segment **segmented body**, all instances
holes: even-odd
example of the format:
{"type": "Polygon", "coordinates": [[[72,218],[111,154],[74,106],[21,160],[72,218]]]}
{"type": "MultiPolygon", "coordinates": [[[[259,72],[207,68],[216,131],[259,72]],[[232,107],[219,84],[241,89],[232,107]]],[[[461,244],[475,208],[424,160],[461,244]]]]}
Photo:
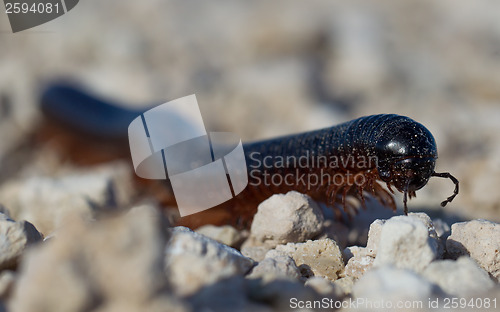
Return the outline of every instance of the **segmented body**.
{"type": "MultiPolygon", "coordinates": [[[[198,221],[204,222],[215,214],[220,219],[244,226],[249,224],[257,208],[258,204],[273,194],[284,193],[294,190],[307,194],[317,201],[332,207],[337,217],[342,218],[346,215],[350,217],[356,214],[360,207],[365,207],[365,195],[377,200],[384,206],[396,210],[396,206],[392,193],[394,188],[404,193],[404,207],[407,214],[406,198],[415,196],[415,191],[423,187],[431,176],[450,177],[448,173],[436,175],[434,168],[437,157],[437,148],[432,134],[421,124],[407,117],[391,114],[383,114],[363,117],[335,126],[324,129],[267,140],[244,144],[249,181],[247,188],[233,200],[209,211],[186,217],[181,223],[194,227],[198,226],[198,221]]],[[[458,181],[451,177],[456,183],[455,193],[442,203],[443,206],[458,193],[458,181]]]]}
{"type": "MultiPolygon", "coordinates": [[[[365,203],[365,194],[375,199],[385,206],[397,210],[392,193],[394,188],[404,194],[404,210],[407,214],[407,197],[415,196],[415,191],[425,186],[431,176],[450,178],[455,184],[454,193],[440,204],[444,206],[458,194],[458,180],[448,173],[436,173],[434,169],[437,156],[436,143],[431,133],[421,124],[407,117],[391,114],[382,114],[363,117],[335,126],[324,129],[245,144],[244,149],[248,175],[248,185],[241,193],[231,200],[214,208],[179,219],[180,223],[194,228],[203,224],[211,223],[215,224],[232,223],[243,227],[249,225],[257,209],[258,204],[272,195],[295,190],[309,195],[314,199],[332,207],[337,217],[354,215],[365,203]]],[[[42,107],[47,115],[84,133],[115,142],[126,139],[128,123],[141,112],[127,110],[121,106],[103,101],[71,86],[55,85],[47,90],[42,98],[42,107]]]]}
{"type": "Polygon", "coordinates": [[[396,206],[392,196],[377,182],[381,180],[377,171],[377,157],[375,149],[375,143],[386,130],[392,128],[403,120],[411,120],[406,117],[395,115],[374,115],[356,119],[334,127],[244,145],[249,176],[249,184],[247,192],[251,192],[253,196],[267,197],[272,194],[295,190],[309,195],[316,200],[333,206],[338,216],[342,210],[349,214],[355,214],[359,206],[349,201],[347,197],[351,196],[359,201],[361,205],[365,204],[364,194],[368,193],[383,204],[395,210],[396,206]]]}

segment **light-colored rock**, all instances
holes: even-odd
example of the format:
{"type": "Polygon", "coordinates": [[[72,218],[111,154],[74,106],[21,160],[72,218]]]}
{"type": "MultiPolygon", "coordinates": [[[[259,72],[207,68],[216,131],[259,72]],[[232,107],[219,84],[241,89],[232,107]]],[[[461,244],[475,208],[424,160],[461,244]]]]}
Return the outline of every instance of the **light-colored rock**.
{"type": "Polygon", "coordinates": [[[241,248],[241,252],[244,256],[252,259],[255,261],[262,261],[265,257],[266,253],[272,249],[266,246],[256,246],[248,244],[246,246],[244,242],[241,248]]]}
{"type": "Polygon", "coordinates": [[[23,258],[8,311],[51,311],[55,312],[99,310],[117,311],[113,307],[128,306],[127,311],[149,311],[151,305],[157,305],[159,301],[164,303],[163,309],[170,308],[175,311],[184,310],[184,305],[170,295],[167,286],[167,279],[164,272],[164,249],[167,239],[166,225],[161,213],[154,208],[145,206],[133,210],[126,214],[93,222],[84,221],[80,216],[69,218],[54,238],[29,250],[23,258]]]}
{"type": "Polygon", "coordinates": [[[486,272],[478,266],[476,262],[467,256],[461,256],[457,261],[449,260],[442,260],[433,262],[422,272],[422,276],[426,278],[430,281],[440,286],[443,291],[452,296],[461,297],[470,297],[474,295],[479,295],[486,292],[490,289],[494,287],[494,283],[486,272]]]}
{"type": "Polygon", "coordinates": [[[352,246],[348,246],[350,247],[346,247],[343,251],[343,255],[344,259],[346,262],[350,260],[351,258],[356,257],[362,257],[367,256],[367,249],[366,247],[352,246]]]}
{"type": "Polygon", "coordinates": [[[354,285],[354,278],[349,276],[347,276],[341,278],[334,281],[333,284],[335,288],[335,295],[340,298],[342,298],[352,293],[352,289],[354,285]]]}
{"type": "Polygon", "coordinates": [[[377,252],[382,230],[386,220],[377,219],[371,223],[368,233],[367,247],[351,246],[345,248],[343,252],[345,261],[347,261],[345,271],[346,275],[355,279],[359,278],[368,270],[372,267],[377,252]]]}
{"type": "Polygon", "coordinates": [[[277,251],[283,252],[292,257],[301,271],[303,276],[308,277],[309,274],[325,277],[332,281],[334,281],[343,275],[344,265],[340,249],[334,240],[328,239],[321,239],[323,240],[308,241],[304,243],[289,243],[286,245],[278,245],[276,248],[277,251]]]}
{"type": "Polygon", "coordinates": [[[331,295],[330,296],[334,295],[335,291],[335,287],[331,281],[326,278],[318,276],[314,276],[308,279],[307,279],[304,285],[313,289],[318,293],[325,296],[331,295]]]}
{"type": "Polygon", "coordinates": [[[43,234],[49,234],[63,224],[65,219],[68,214],[78,213],[91,220],[95,213],[101,210],[107,210],[123,206],[128,203],[133,193],[130,166],[124,163],[117,163],[103,166],[91,170],[87,169],[83,172],[77,172],[59,177],[47,177],[37,176],[18,181],[9,182],[0,189],[0,197],[14,219],[31,221],[43,234]]]}
{"type": "Polygon", "coordinates": [[[26,221],[16,222],[0,212],[0,270],[16,268],[19,259],[26,247],[32,244],[43,240],[43,237],[32,224],[26,221]]]}
{"type": "Polygon", "coordinates": [[[279,252],[275,250],[270,250],[266,255],[264,259],[257,264],[247,276],[247,278],[258,278],[271,279],[282,278],[299,279],[301,275],[299,270],[293,259],[289,256],[283,253],[279,252]]]}
{"type": "Polygon", "coordinates": [[[220,280],[226,278],[236,275],[242,276],[248,272],[254,264],[253,260],[244,256],[237,250],[213,240],[184,227],[175,227],[165,250],[165,263],[168,279],[174,290],[178,294],[182,296],[192,294],[203,286],[215,283],[220,280]]]}
{"type": "Polygon", "coordinates": [[[259,205],[258,210],[253,219],[249,237],[245,240],[241,246],[241,250],[242,254],[256,261],[263,260],[267,252],[280,244],[284,244],[288,242],[302,242],[309,238],[313,237],[321,232],[323,225],[323,216],[321,211],[317,204],[308,196],[294,191],[284,194],[277,194],[270,197],[259,205]]]}
{"type": "Polygon", "coordinates": [[[393,265],[399,268],[407,268],[418,272],[423,270],[429,263],[438,258],[438,243],[430,237],[428,228],[421,219],[409,216],[396,216],[388,220],[384,225],[380,234],[380,239],[377,250],[377,254],[374,262],[374,266],[381,266],[389,264],[393,265]]]}
{"type": "MultiPolygon", "coordinates": [[[[379,242],[380,242],[382,230],[387,220],[376,219],[370,226],[368,234],[368,239],[365,254],[376,258],[379,242]]],[[[438,251],[438,257],[441,257],[444,251],[444,246],[440,244],[439,238],[436,232],[432,221],[428,215],[424,213],[409,213],[407,217],[415,218],[419,220],[424,223],[428,230],[431,239],[431,244],[435,244],[438,251]]]]}
{"type": "Polygon", "coordinates": [[[431,283],[414,272],[406,269],[401,269],[390,266],[385,266],[372,269],[361,277],[353,286],[353,293],[354,300],[358,298],[362,300],[380,303],[382,300],[394,304],[390,310],[387,306],[383,305],[378,309],[363,306],[359,307],[361,311],[398,311],[395,306],[397,301],[420,301],[427,303],[429,299],[434,296],[436,289],[431,283]]]}
{"type": "Polygon", "coordinates": [[[440,258],[443,253],[444,248],[439,242],[439,238],[434,229],[431,219],[425,213],[410,213],[408,217],[394,217],[387,221],[378,219],[371,223],[368,235],[367,247],[350,246],[344,249],[344,257],[348,262],[346,265],[346,275],[358,279],[368,270],[372,267],[375,262],[374,260],[377,255],[380,245],[385,246],[382,254],[377,262],[381,264],[401,262],[396,266],[404,268],[415,268],[420,271],[419,265],[425,263],[406,261],[405,257],[410,258],[414,257],[411,248],[419,248],[411,241],[415,234],[411,226],[402,232],[401,231],[404,227],[404,222],[405,218],[409,220],[410,224],[423,224],[427,229],[427,234],[420,225],[420,230],[417,245],[426,242],[431,250],[436,250],[436,255],[431,257],[431,259],[440,258]],[[385,238],[382,238],[383,229],[390,221],[390,229],[386,231],[385,238]],[[395,226],[393,222],[402,222],[403,227],[395,226]],[[402,254],[399,248],[403,245],[409,246],[402,249],[406,254],[402,254]],[[400,261],[394,254],[403,257],[400,261]]]}
{"type": "Polygon", "coordinates": [[[429,234],[429,236],[433,238],[433,239],[437,239],[438,236],[435,230],[434,225],[432,220],[426,213],[418,212],[410,212],[409,214],[408,212],[408,217],[413,218],[415,218],[423,222],[426,227],[427,227],[429,234]]]}
{"type": "Polygon", "coordinates": [[[290,242],[302,242],[319,234],[322,230],[323,216],[321,209],[309,196],[293,191],[286,194],[277,194],[272,196],[260,204],[252,222],[250,235],[263,242],[273,242],[274,245],[283,244],[290,242]]]}
{"type": "Polygon", "coordinates": [[[473,221],[457,223],[453,224],[451,228],[451,233],[446,242],[446,248],[449,255],[455,258],[462,255],[469,255],[473,259],[484,269],[494,277],[498,282],[500,279],[500,224],[484,220],[473,220],[473,221]]]}
{"type": "Polygon", "coordinates": [[[345,268],[345,273],[346,275],[354,278],[354,279],[358,279],[364,274],[373,266],[374,258],[370,256],[359,256],[357,257],[352,257],[348,262],[345,268]]]}
{"type": "Polygon", "coordinates": [[[350,277],[345,277],[338,279],[333,282],[326,278],[317,276],[314,276],[306,280],[305,286],[313,288],[317,293],[324,297],[328,297],[337,300],[343,298],[351,293],[354,279],[350,277]]]}
{"type": "Polygon", "coordinates": [[[437,252],[437,256],[438,258],[442,258],[443,254],[444,254],[445,246],[440,239],[440,237],[437,233],[432,220],[431,219],[427,214],[423,213],[409,213],[408,216],[414,218],[416,218],[420,220],[424,223],[427,228],[430,239],[430,243],[436,246],[437,252]]]}
{"type": "Polygon", "coordinates": [[[370,224],[366,249],[366,255],[371,255],[369,256],[375,257],[377,253],[378,245],[380,241],[381,232],[386,220],[376,219],[378,220],[376,220],[370,224]]]}
{"type": "Polygon", "coordinates": [[[219,226],[209,225],[205,225],[194,230],[198,233],[217,241],[221,243],[232,247],[236,247],[242,241],[243,237],[241,233],[233,227],[229,225],[219,226]]]}
{"type": "MultiPolygon", "coordinates": [[[[351,246],[344,249],[344,256],[348,263],[348,269],[346,266],[346,274],[358,278],[368,269],[373,265],[373,260],[377,255],[380,243],[386,247],[385,252],[390,244],[403,244],[399,242],[395,243],[394,241],[395,237],[390,234],[385,235],[390,238],[389,241],[385,240],[381,243],[381,239],[384,226],[387,224],[387,220],[376,219],[370,226],[368,234],[367,246],[365,247],[351,246]]],[[[421,213],[410,213],[408,218],[412,218],[425,225],[428,232],[428,243],[431,248],[436,250],[436,254],[435,258],[439,258],[442,256],[444,248],[440,242],[432,223],[431,219],[425,214],[421,213]]],[[[412,236],[407,233],[400,233],[401,239],[408,239],[412,236]]],[[[385,261],[384,258],[391,255],[382,255],[378,261],[385,261]]],[[[420,231],[423,240],[424,231],[420,231]]],[[[400,248],[398,247],[393,245],[393,248],[400,248]]],[[[400,267],[406,267],[404,264],[400,267]]],[[[389,220],[392,220],[396,217],[394,217],[389,220]]]]}

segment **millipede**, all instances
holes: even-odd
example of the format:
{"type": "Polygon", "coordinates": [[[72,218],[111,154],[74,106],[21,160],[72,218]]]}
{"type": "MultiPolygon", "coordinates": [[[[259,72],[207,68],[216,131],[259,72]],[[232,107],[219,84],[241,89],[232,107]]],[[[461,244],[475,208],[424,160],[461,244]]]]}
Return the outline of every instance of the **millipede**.
{"type": "MultiPolygon", "coordinates": [[[[242,192],[230,201],[205,211],[179,219],[179,224],[196,227],[206,223],[222,224],[231,223],[240,227],[248,226],[256,212],[258,204],[272,195],[294,190],[308,195],[315,200],[332,208],[337,218],[351,217],[357,214],[360,208],[366,208],[365,196],[369,196],[395,212],[397,207],[393,195],[395,189],[403,194],[404,214],[408,213],[407,201],[416,195],[416,191],[425,186],[431,177],[449,178],[455,185],[453,194],[440,203],[443,207],[459,194],[459,181],[448,172],[436,172],[435,167],[438,156],[436,142],[430,131],[421,124],[408,117],[392,114],[380,114],[362,117],[329,128],[243,144],[248,174],[248,185],[242,192]]],[[[71,123],[77,130],[110,139],[117,142],[126,138],[128,123],[141,112],[131,111],[121,106],[98,99],[83,91],[67,85],[54,85],[42,95],[42,109],[48,116],[67,124],[71,123]]]]}
{"type": "Polygon", "coordinates": [[[459,181],[449,173],[438,173],[434,171],[437,157],[437,147],[432,134],[421,124],[407,117],[393,114],[380,114],[358,118],[342,124],[324,129],[257,142],[244,145],[248,165],[250,184],[256,186],[248,188],[255,193],[274,193],[295,190],[308,194],[314,199],[334,207],[337,216],[341,210],[348,214],[355,214],[359,208],[345,200],[350,195],[365,206],[365,193],[376,199],[383,205],[396,210],[396,205],[392,196],[393,188],[403,193],[404,214],[408,214],[407,199],[416,196],[416,191],[425,186],[431,177],[442,177],[451,179],[455,185],[454,193],[441,203],[443,207],[454,199],[459,190],[459,181]],[[264,176],[281,176],[280,183],[255,183],[255,179],[262,182],[264,176]],[[318,183],[303,183],[304,179],[292,179],[298,175],[313,176],[318,183]],[[309,166],[300,165],[300,159],[309,166]],[[387,190],[379,183],[385,183],[387,190]],[[300,183],[290,183],[291,180],[300,183]]]}

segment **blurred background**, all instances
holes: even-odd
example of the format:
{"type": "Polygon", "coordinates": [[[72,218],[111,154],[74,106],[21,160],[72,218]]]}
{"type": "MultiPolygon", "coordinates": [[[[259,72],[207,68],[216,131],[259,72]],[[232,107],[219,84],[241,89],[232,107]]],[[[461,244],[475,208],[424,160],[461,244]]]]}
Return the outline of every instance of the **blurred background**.
{"type": "MultiPolygon", "coordinates": [[[[66,143],[54,143],[54,135],[43,136],[44,117],[38,109],[40,92],[53,81],[74,81],[99,95],[132,108],[144,108],[195,93],[208,131],[231,131],[237,133],[246,141],[325,127],[365,115],[384,113],[394,113],[408,116],[424,124],[436,138],[439,154],[436,171],[449,171],[460,180],[461,192],[453,203],[444,208],[444,212],[464,219],[479,218],[500,221],[500,41],[500,1],[419,0],[415,1],[228,1],[158,0],[138,1],[126,0],[82,1],[71,12],[51,22],[30,30],[12,34],[6,14],[0,13],[0,192],[10,183],[35,176],[54,176],[73,170],[76,165],[57,147],[66,143]]],[[[410,210],[441,209],[439,203],[452,193],[453,185],[449,180],[433,179],[409,203],[410,210]]],[[[86,142],[80,142],[78,148],[86,150],[86,142]]]]}

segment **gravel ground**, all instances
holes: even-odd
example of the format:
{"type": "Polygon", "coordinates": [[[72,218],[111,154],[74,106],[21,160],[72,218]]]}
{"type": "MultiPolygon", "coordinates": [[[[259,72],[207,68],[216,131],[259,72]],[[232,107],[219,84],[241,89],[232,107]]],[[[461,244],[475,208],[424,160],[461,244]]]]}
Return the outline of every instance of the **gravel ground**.
{"type": "MultiPolygon", "coordinates": [[[[471,304],[500,302],[500,193],[496,188],[500,183],[500,74],[500,3],[489,1],[306,1],[105,1],[83,1],[62,17],[29,31],[12,34],[5,14],[0,17],[0,311],[258,311],[289,310],[296,304],[330,299],[337,303],[354,301],[423,302],[423,307],[408,307],[408,311],[444,311],[447,298],[459,298],[472,311],[471,304]],[[113,98],[130,107],[145,107],[195,93],[208,131],[232,131],[249,140],[321,128],[368,114],[393,113],[409,116],[425,125],[434,135],[440,152],[436,170],[452,172],[460,181],[461,193],[444,209],[439,204],[452,190],[451,182],[434,178],[409,202],[410,216],[400,216],[374,205],[348,225],[333,222],[310,199],[299,193],[282,194],[262,203],[250,229],[242,231],[230,227],[205,226],[196,232],[171,225],[156,201],[136,187],[130,159],[118,159],[89,166],[78,166],[60,152],[59,140],[38,139],[44,119],[38,108],[39,93],[51,80],[71,79],[106,97],[113,98]]],[[[344,304],[342,311],[363,311],[371,308],[344,304]]]]}

